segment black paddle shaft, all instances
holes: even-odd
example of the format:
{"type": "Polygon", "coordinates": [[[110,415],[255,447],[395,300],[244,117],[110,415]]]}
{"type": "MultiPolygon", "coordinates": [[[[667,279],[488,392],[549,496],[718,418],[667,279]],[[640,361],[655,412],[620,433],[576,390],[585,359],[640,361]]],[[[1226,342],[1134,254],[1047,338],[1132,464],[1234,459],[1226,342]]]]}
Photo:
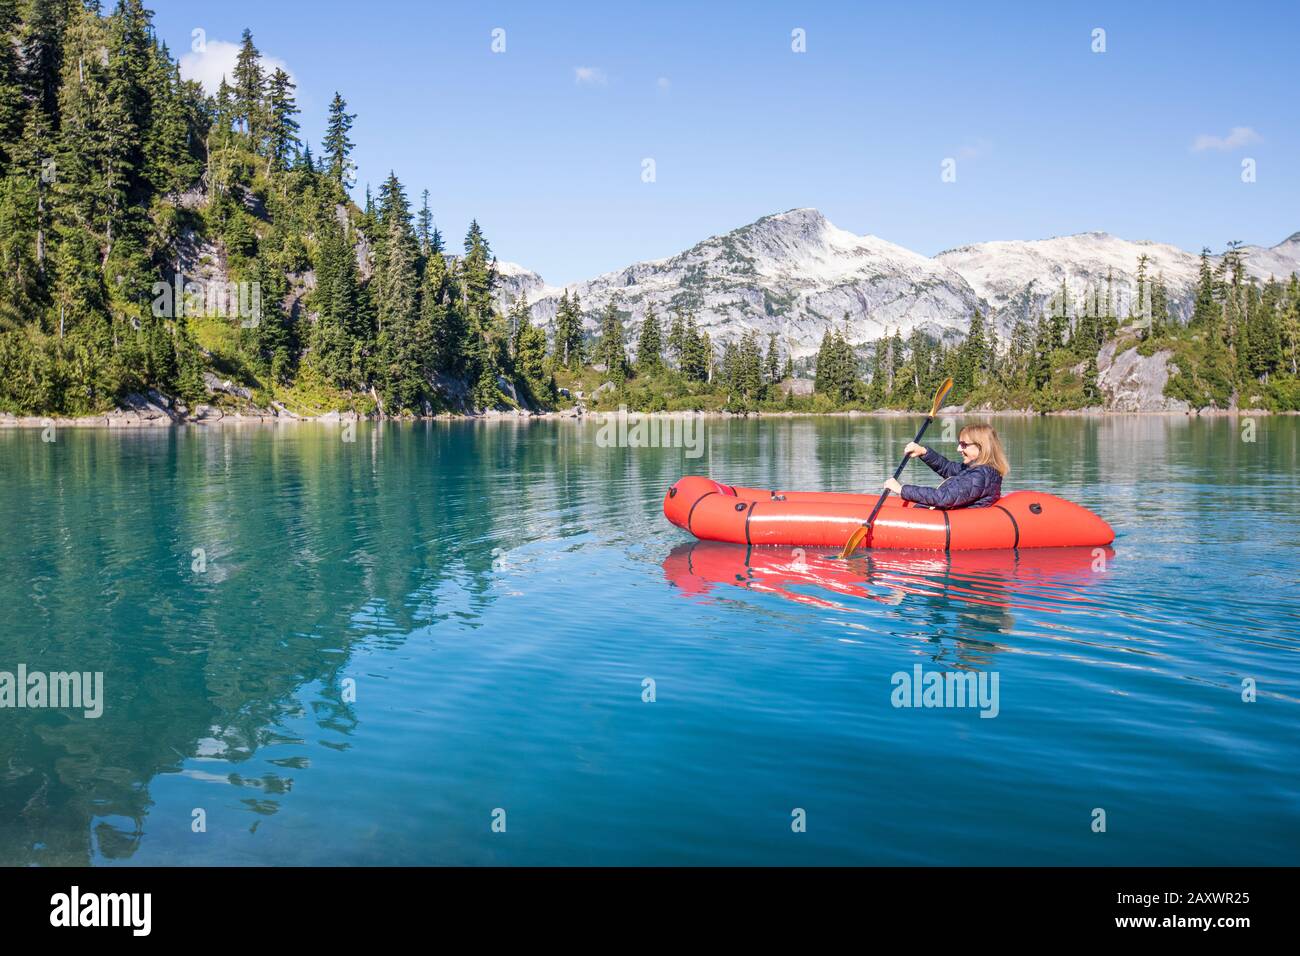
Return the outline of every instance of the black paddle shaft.
{"type": "MultiPolygon", "coordinates": [[[[889,493],[889,489],[884,489],[865,524],[871,526],[889,493]]],[[[925,419],[913,440],[914,443],[919,443],[929,425],[934,420],[932,415],[925,419]]],[[[906,466],[910,456],[905,453],[902,460],[892,476],[897,480],[906,466]]]]}

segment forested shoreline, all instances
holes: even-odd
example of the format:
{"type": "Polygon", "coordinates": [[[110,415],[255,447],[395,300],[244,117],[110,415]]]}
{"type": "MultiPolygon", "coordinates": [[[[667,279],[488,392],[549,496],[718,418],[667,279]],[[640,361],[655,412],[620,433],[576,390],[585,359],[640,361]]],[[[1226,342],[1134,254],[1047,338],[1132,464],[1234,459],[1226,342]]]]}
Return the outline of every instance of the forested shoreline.
{"type": "Polygon", "coordinates": [[[840,328],[828,329],[814,363],[795,363],[774,335],[713,342],[692,314],[648,315],[630,335],[616,300],[601,310],[591,335],[582,301],[565,293],[553,322],[537,327],[522,296],[502,307],[496,260],[478,222],[471,223],[455,255],[435,223],[428,191],[413,202],[395,171],[359,204],[350,199],[353,114],[337,92],[315,152],[300,125],[293,80],[280,68],[266,72],[250,31],[245,31],[236,68],[211,97],[183,76],[140,0],[119,0],[109,14],[86,0],[0,0],[0,412],[20,416],[78,417],[100,414],[147,394],[187,418],[198,408],[282,408],[304,416],[343,410],[390,417],[557,408],[581,391],[588,409],[820,411],[925,407],[938,381],[951,374],[966,406],[1056,411],[1099,406],[1098,354],[1106,346],[1168,352],[1175,367],[1165,393],[1194,407],[1300,410],[1297,360],[1300,292],[1295,275],[1257,284],[1234,246],[1213,268],[1204,254],[1194,311],[1186,324],[1171,316],[1164,282],[1139,263],[1135,314],[1120,316],[1110,288],[1072,298],[1067,288],[1035,323],[1019,322],[1004,342],[977,312],[963,341],[942,343],[918,331],[854,348],[840,328]],[[813,377],[810,389],[797,387],[796,373],[813,377]]]}

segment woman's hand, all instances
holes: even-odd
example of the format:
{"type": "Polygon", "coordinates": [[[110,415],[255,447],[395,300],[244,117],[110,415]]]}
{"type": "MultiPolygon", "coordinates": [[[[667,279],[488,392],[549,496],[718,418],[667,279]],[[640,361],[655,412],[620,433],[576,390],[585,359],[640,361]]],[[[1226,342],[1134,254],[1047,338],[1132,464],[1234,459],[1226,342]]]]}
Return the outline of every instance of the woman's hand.
{"type": "Polygon", "coordinates": [[[900,483],[897,479],[890,477],[884,482],[882,487],[896,494],[901,494],[902,487],[900,483]]]}
{"type": "Polygon", "coordinates": [[[914,442],[909,442],[905,449],[905,453],[912,458],[916,458],[924,456],[928,451],[925,447],[914,442]]]}

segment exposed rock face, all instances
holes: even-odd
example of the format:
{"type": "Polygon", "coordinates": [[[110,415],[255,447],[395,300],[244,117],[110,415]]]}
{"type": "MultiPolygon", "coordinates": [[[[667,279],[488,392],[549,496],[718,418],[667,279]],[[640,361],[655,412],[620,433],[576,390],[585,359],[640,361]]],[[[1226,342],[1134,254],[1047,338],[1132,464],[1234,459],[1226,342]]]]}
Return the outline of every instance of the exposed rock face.
{"type": "Polygon", "coordinates": [[[1136,301],[1136,269],[1139,256],[1148,256],[1147,279],[1161,277],[1170,294],[1170,309],[1180,320],[1190,317],[1199,265],[1199,255],[1165,244],[1146,241],[1128,241],[1099,231],[1035,241],[997,241],[976,244],[942,252],[935,257],[962,275],[1004,324],[1035,319],[1058,298],[1064,281],[1071,310],[1092,294],[1111,295],[1117,315],[1140,313],[1141,307],[1136,301]]]}
{"type": "Polygon", "coordinates": [[[1128,348],[1116,354],[1116,342],[1109,342],[1101,349],[1098,356],[1098,384],[1108,410],[1124,412],[1187,412],[1190,407],[1186,402],[1164,396],[1164,389],[1171,373],[1169,362],[1172,352],[1161,350],[1148,357],[1141,356],[1136,348],[1128,348]]]}
{"type": "Polygon", "coordinates": [[[228,394],[236,398],[247,400],[251,400],[252,396],[251,391],[228,380],[222,380],[212,373],[204,371],[203,378],[205,386],[209,392],[220,392],[228,394]]]}
{"type": "MultiPolygon", "coordinates": [[[[1185,319],[1191,312],[1200,254],[1162,243],[1124,240],[1099,231],[1034,241],[1003,241],[972,244],[927,257],[872,236],[859,236],[837,228],[815,209],[794,209],[708,239],[673,257],[633,264],[624,269],[561,288],[548,285],[541,276],[513,263],[499,263],[499,300],[503,310],[524,295],[536,324],[551,323],[563,291],[580,295],[587,328],[595,330],[601,309],[612,299],[619,305],[632,342],[650,304],[666,324],[675,308],[691,310],[716,343],[730,341],[752,328],[764,339],[774,331],[783,349],[797,358],[815,353],[825,330],[834,324],[855,344],[876,340],[897,329],[905,336],[915,327],[951,339],[964,335],[977,307],[1005,337],[1017,319],[1036,319],[1066,283],[1071,310],[1087,296],[1111,294],[1118,316],[1140,311],[1134,304],[1138,256],[1148,256],[1147,276],[1164,281],[1172,313],[1185,319]]],[[[1272,247],[1243,247],[1247,272],[1262,281],[1300,270],[1300,232],[1272,247]]]]}
{"type": "MultiPolygon", "coordinates": [[[[666,325],[675,309],[694,313],[701,327],[716,341],[727,341],[754,329],[764,341],[774,331],[786,352],[798,357],[815,353],[825,332],[832,327],[845,331],[850,341],[858,344],[917,327],[939,336],[963,333],[980,300],[961,276],[934,260],[872,236],[858,236],[835,227],[815,209],[798,209],[767,217],[724,235],[712,237],[669,259],[639,263],[566,288],[580,296],[587,328],[596,329],[599,313],[613,298],[630,329],[637,329],[651,306],[666,325]]],[[[503,298],[526,294],[534,323],[546,324],[553,321],[563,289],[546,286],[536,274],[509,263],[501,269],[503,298]]]]}
{"type": "Polygon", "coordinates": [[[799,378],[786,378],[777,385],[782,394],[798,396],[808,396],[812,394],[814,390],[814,381],[811,379],[799,378]]]}
{"type": "Polygon", "coordinates": [[[183,420],[183,416],[168,407],[168,400],[156,391],[150,390],[146,395],[134,394],[126,395],[121,406],[106,415],[108,426],[169,425],[183,420]]]}

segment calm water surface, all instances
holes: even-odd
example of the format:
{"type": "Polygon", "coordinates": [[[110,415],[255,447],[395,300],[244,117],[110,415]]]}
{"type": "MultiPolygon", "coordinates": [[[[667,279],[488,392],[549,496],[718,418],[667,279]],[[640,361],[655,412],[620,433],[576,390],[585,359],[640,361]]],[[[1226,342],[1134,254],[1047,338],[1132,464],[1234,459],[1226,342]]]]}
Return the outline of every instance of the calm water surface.
{"type": "Polygon", "coordinates": [[[362,426],[350,444],[331,425],[228,427],[122,432],[64,430],[49,444],[35,431],[0,432],[0,669],[103,671],[106,705],[97,721],[66,710],[0,709],[0,864],[1011,864],[1300,864],[1300,517],[1296,418],[1261,419],[1247,442],[1240,421],[1153,418],[1000,420],[1015,469],[1004,490],[1032,487],[1074,499],[1107,517],[1119,533],[1112,553],[873,554],[845,564],[787,550],[697,545],[661,517],[662,493],[683,472],[765,487],[862,491],[877,488],[916,426],[909,420],[847,419],[708,422],[702,458],[674,449],[602,449],[593,424],[450,423],[362,426]],[[893,674],[918,666],[998,676],[999,712],[892,707],[893,674]],[[792,832],[795,809],[806,813],[806,833],[792,832]]]}

